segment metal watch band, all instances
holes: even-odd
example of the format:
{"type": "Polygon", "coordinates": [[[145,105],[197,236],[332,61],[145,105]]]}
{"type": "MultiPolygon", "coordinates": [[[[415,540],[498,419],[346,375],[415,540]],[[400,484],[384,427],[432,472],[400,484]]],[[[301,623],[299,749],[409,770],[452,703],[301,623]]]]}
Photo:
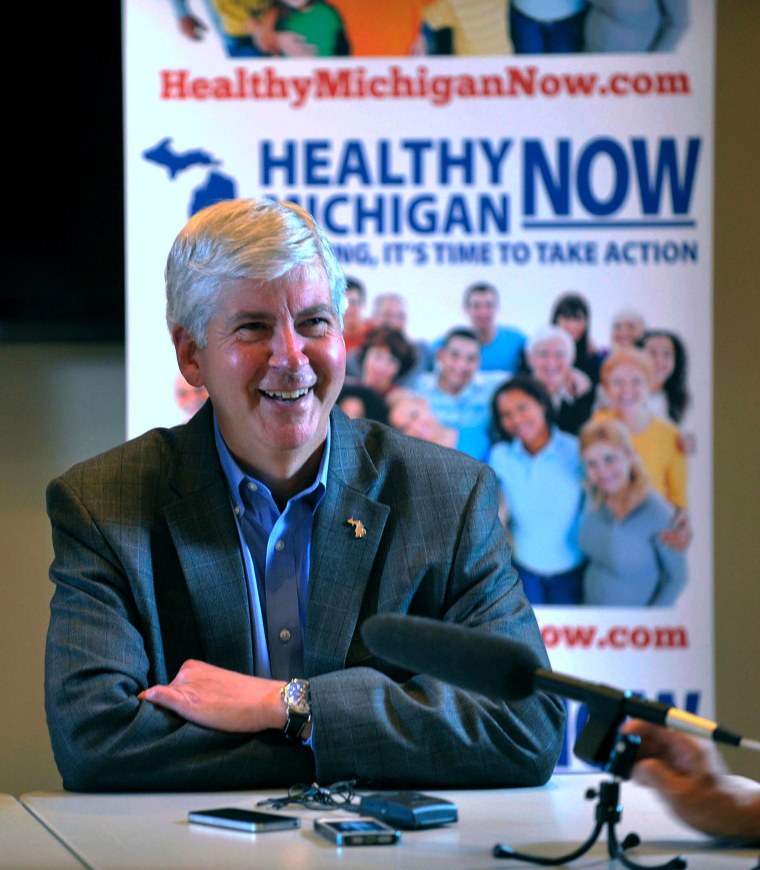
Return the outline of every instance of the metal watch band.
{"type": "Polygon", "coordinates": [[[286,722],[283,732],[287,738],[296,738],[300,736],[306,726],[311,720],[311,713],[309,695],[309,684],[307,680],[299,679],[294,679],[282,687],[280,694],[286,706],[286,722]]]}

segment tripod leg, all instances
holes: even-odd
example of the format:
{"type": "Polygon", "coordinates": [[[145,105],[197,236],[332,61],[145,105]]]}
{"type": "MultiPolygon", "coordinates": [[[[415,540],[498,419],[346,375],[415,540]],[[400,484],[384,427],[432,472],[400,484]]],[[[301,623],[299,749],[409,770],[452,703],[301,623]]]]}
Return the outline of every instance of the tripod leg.
{"type": "Polygon", "coordinates": [[[494,857],[500,858],[520,860],[543,866],[555,866],[564,864],[574,860],[587,852],[594,844],[601,833],[602,823],[597,823],[588,839],[574,851],[565,855],[554,858],[545,857],[517,851],[506,845],[498,844],[493,847],[492,853],[494,857]]]}
{"type": "Polygon", "coordinates": [[[686,860],[681,856],[677,856],[660,865],[643,865],[635,862],[626,856],[626,850],[639,845],[641,839],[635,834],[630,834],[625,837],[622,845],[618,842],[614,824],[608,824],[608,849],[610,857],[619,861],[630,870],[684,870],[687,866],[686,860]]]}

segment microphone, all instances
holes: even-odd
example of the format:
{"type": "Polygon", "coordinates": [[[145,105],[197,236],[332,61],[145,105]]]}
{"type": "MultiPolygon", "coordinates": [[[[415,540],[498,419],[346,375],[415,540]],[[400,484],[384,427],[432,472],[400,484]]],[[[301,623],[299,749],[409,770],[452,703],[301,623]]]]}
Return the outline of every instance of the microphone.
{"type": "Polygon", "coordinates": [[[602,705],[617,705],[620,722],[626,715],[717,742],[760,751],[760,741],[744,738],[709,720],[665,704],[644,699],[601,683],[593,683],[543,668],[536,654],[528,647],[516,641],[465,626],[422,617],[393,614],[376,614],[362,625],[361,634],[370,652],[382,659],[416,673],[423,673],[459,687],[499,700],[520,700],[533,692],[541,690],[587,704],[590,709],[602,705]]]}
{"type": "Polygon", "coordinates": [[[362,638],[371,652],[384,660],[416,673],[423,673],[459,687],[500,700],[521,700],[534,692],[533,675],[540,666],[540,661],[532,649],[515,641],[458,624],[443,622],[429,618],[391,614],[378,614],[369,618],[361,627],[362,638]]]}

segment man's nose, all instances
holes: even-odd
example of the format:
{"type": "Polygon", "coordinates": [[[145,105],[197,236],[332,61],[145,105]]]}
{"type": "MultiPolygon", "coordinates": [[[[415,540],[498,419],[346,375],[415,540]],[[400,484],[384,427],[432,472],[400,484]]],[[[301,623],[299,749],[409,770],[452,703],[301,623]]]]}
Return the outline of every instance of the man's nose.
{"type": "Polygon", "coordinates": [[[279,327],[273,332],[269,363],[271,367],[290,369],[296,369],[308,363],[308,359],[303,351],[304,339],[291,325],[279,327]]]}

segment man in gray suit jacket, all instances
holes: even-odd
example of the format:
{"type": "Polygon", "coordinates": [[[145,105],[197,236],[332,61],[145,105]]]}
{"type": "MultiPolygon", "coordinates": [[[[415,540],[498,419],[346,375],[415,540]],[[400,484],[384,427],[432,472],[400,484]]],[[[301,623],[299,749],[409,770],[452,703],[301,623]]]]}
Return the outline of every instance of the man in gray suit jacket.
{"type": "Polygon", "coordinates": [[[543,784],[550,775],[560,752],[565,713],[561,702],[540,692],[511,703],[486,698],[423,675],[405,672],[373,657],[361,638],[361,624],[375,613],[411,614],[461,624],[523,642],[549,666],[535,618],[511,566],[493,471],[465,455],[409,437],[371,421],[351,421],[334,405],[345,375],[345,350],[341,333],[345,278],[324,233],[307,213],[293,204],[238,199],[213,205],[192,217],[173,245],[166,268],[167,318],[181,372],[191,386],[207,388],[210,400],[186,425],[155,430],[75,467],[49,485],[48,500],[55,554],[50,576],[55,584],[46,654],[46,708],[54,753],[66,788],[74,790],[188,790],[261,788],[353,778],[367,786],[472,787],[543,784]]]}

